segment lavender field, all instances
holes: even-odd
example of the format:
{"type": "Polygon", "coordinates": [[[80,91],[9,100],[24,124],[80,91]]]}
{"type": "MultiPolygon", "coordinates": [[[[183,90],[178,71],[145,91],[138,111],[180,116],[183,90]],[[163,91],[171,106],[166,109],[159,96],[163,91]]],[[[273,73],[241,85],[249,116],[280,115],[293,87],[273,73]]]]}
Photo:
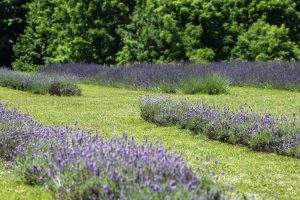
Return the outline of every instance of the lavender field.
{"type": "Polygon", "coordinates": [[[21,184],[25,184],[29,191],[39,188],[52,199],[219,199],[298,199],[300,183],[300,124],[299,120],[300,102],[300,62],[223,62],[204,65],[184,64],[138,64],[130,66],[109,67],[92,64],[59,64],[46,66],[33,73],[25,73],[0,68],[0,199],[21,199],[43,199],[33,193],[13,190],[21,184]]]}
{"type": "Polygon", "coordinates": [[[93,133],[74,127],[67,127],[63,128],[43,126],[29,116],[21,113],[17,110],[9,110],[0,104],[0,156],[8,162],[11,167],[15,169],[27,184],[44,186],[52,190],[55,198],[64,199],[175,199],[229,199],[235,194],[224,186],[215,184],[216,176],[201,169],[194,170],[188,166],[182,155],[169,152],[158,142],[154,143],[146,142],[138,145],[133,138],[129,138],[126,134],[120,137],[115,136],[110,139],[106,139],[97,132],[93,133]],[[55,183],[59,180],[60,184],[55,183]]]}
{"type": "Polygon", "coordinates": [[[176,88],[178,87],[178,83],[187,79],[196,77],[200,77],[206,74],[218,74],[230,80],[230,85],[235,86],[252,86],[257,87],[283,89],[293,91],[300,91],[300,62],[221,62],[204,65],[187,64],[138,64],[131,66],[115,67],[108,67],[91,64],[68,64],[50,65],[39,70],[39,72],[49,74],[63,74],[74,78],[78,78],[82,80],[89,80],[95,83],[115,86],[139,88],[150,89],[164,89],[161,87],[176,88]]]}
{"type": "Polygon", "coordinates": [[[95,0],[0,0],[0,200],[300,200],[300,0],[95,0]]]}

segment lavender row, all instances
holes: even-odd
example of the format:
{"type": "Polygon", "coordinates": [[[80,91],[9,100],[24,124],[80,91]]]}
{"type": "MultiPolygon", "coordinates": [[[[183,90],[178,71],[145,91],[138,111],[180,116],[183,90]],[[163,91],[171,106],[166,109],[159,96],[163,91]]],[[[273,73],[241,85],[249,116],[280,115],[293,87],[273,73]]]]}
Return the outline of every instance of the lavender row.
{"type": "Polygon", "coordinates": [[[65,63],[67,64],[54,64],[42,67],[37,71],[40,73],[45,74],[58,75],[67,77],[73,79],[78,80],[86,80],[91,78],[102,71],[103,71],[109,68],[108,67],[100,65],[94,64],[89,64],[79,63],[75,64],[69,63],[65,63]]]}
{"type": "Polygon", "coordinates": [[[217,184],[215,175],[200,169],[194,170],[188,166],[182,155],[167,151],[160,142],[154,143],[146,142],[142,144],[135,142],[134,138],[129,137],[125,134],[121,137],[113,137],[107,140],[98,133],[91,134],[90,132],[76,128],[67,127],[63,128],[53,127],[45,127],[35,121],[28,115],[24,115],[16,110],[8,110],[0,104],[0,156],[11,162],[13,167],[24,179],[28,184],[37,185],[42,185],[51,190],[56,199],[231,199],[235,194],[231,189],[217,184]]]}
{"type": "Polygon", "coordinates": [[[56,76],[51,76],[39,73],[31,74],[29,73],[13,71],[8,69],[0,68],[0,86],[15,89],[31,92],[35,94],[45,94],[49,93],[50,95],[67,96],[77,96],[81,95],[81,91],[75,83],[71,82],[69,78],[65,78],[61,76],[55,75],[56,76]]]}
{"type": "Polygon", "coordinates": [[[167,84],[171,87],[175,87],[177,83],[191,77],[198,77],[207,74],[217,73],[230,79],[232,85],[243,86],[247,86],[266,87],[284,89],[296,91],[300,91],[300,62],[221,62],[205,65],[198,65],[185,63],[177,64],[138,64],[130,66],[116,67],[110,67],[88,64],[66,64],[52,65],[41,69],[40,71],[46,73],[53,73],[66,74],[83,79],[91,79],[100,84],[106,84],[118,86],[145,88],[157,88],[161,87],[161,84],[167,84]]]}
{"type": "Polygon", "coordinates": [[[284,116],[276,117],[270,114],[258,115],[248,111],[241,107],[239,111],[231,111],[225,107],[220,107],[213,105],[209,105],[201,102],[191,103],[187,100],[173,99],[163,96],[144,96],[141,100],[140,106],[142,119],[153,122],[159,125],[179,125],[183,128],[187,128],[196,133],[205,135],[209,138],[232,144],[238,144],[247,146],[254,150],[258,151],[275,152],[279,154],[300,158],[300,124],[294,113],[292,120],[284,116]]]}

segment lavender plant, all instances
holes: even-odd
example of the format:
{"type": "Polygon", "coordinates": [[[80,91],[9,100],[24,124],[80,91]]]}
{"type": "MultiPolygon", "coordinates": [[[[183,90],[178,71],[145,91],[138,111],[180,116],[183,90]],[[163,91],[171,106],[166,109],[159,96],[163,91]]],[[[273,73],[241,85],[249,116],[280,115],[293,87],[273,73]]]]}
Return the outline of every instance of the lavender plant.
{"type": "Polygon", "coordinates": [[[183,128],[187,128],[198,134],[204,134],[209,138],[232,144],[239,144],[247,146],[254,150],[271,152],[300,158],[300,124],[295,115],[293,119],[288,119],[286,116],[276,117],[270,114],[259,115],[252,113],[241,107],[239,111],[231,111],[225,107],[219,107],[215,105],[209,105],[201,102],[193,103],[189,103],[188,100],[174,100],[169,97],[161,96],[154,97],[150,96],[144,96],[141,100],[140,106],[141,112],[141,117],[145,120],[153,122],[159,125],[179,125],[183,128]]]}
{"type": "Polygon", "coordinates": [[[48,93],[52,95],[67,96],[81,95],[81,92],[78,86],[70,80],[57,75],[53,76],[45,75],[40,73],[36,73],[32,74],[28,73],[12,71],[7,69],[0,69],[0,86],[5,87],[32,92],[32,93],[37,94],[46,94],[48,93]]]}
{"type": "Polygon", "coordinates": [[[71,63],[67,63],[65,64],[54,64],[42,67],[38,70],[39,73],[46,74],[58,75],[68,77],[68,78],[84,80],[94,77],[97,73],[99,73],[107,68],[104,66],[93,64],[89,64],[79,63],[75,64],[71,63]]]}
{"type": "Polygon", "coordinates": [[[235,195],[229,188],[216,184],[216,178],[211,174],[203,170],[194,170],[188,166],[182,155],[167,151],[162,144],[146,142],[142,144],[135,142],[134,138],[129,137],[125,134],[121,137],[112,137],[109,141],[98,133],[92,134],[87,131],[72,127],[59,128],[55,127],[45,127],[35,121],[28,115],[24,115],[16,110],[8,110],[0,104],[0,124],[6,124],[7,128],[0,129],[0,152],[4,152],[6,159],[12,161],[15,168],[28,184],[36,184],[43,185],[52,191],[55,198],[62,199],[230,199],[235,195]],[[17,127],[11,124],[19,123],[17,127]]]}
{"type": "Polygon", "coordinates": [[[92,80],[97,83],[102,84],[106,84],[115,86],[130,87],[148,89],[160,89],[168,92],[173,92],[180,89],[178,83],[186,80],[192,77],[197,78],[207,74],[218,74],[226,78],[230,79],[230,84],[236,86],[248,86],[263,87],[300,91],[300,62],[220,62],[217,63],[198,65],[186,63],[174,64],[150,64],[146,63],[120,67],[110,67],[82,64],[51,65],[40,70],[46,73],[50,73],[69,74],[85,80],[92,80]]]}
{"type": "Polygon", "coordinates": [[[30,116],[25,114],[21,114],[18,110],[14,109],[13,110],[9,110],[6,108],[1,104],[0,105],[0,157],[3,159],[8,160],[12,159],[15,155],[14,150],[18,145],[27,140],[27,139],[30,135],[23,134],[23,132],[28,132],[33,127],[37,126],[37,124],[30,116]]]}

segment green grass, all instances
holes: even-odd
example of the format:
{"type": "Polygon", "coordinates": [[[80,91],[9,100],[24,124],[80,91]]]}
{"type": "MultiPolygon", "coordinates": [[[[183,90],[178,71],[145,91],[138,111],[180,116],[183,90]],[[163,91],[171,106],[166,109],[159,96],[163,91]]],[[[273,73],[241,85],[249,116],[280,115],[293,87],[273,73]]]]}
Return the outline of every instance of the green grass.
{"type": "Polygon", "coordinates": [[[51,198],[51,194],[47,192],[44,188],[40,187],[33,187],[23,184],[19,177],[15,174],[13,172],[9,171],[4,168],[3,164],[0,164],[0,199],[11,200],[18,200],[16,199],[25,200],[37,200],[41,199],[50,200],[51,198]]]}
{"type": "MultiPolygon", "coordinates": [[[[247,148],[225,144],[217,141],[212,141],[200,136],[196,136],[185,130],[181,130],[176,127],[158,127],[155,125],[144,121],[140,118],[138,102],[140,97],[144,94],[149,92],[89,85],[81,85],[83,96],[79,97],[63,97],[34,95],[26,92],[18,91],[0,87],[0,102],[11,108],[16,106],[22,111],[27,111],[38,120],[47,125],[60,123],[67,124],[73,123],[76,121],[83,127],[100,130],[101,132],[111,134],[120,134],[124,132],[136,135],[137,138],[142,139],[148,136],[151,140],[158,138],[163,141],[166,147],[173,150],[184,150],[187,158],[191,164],[195,166],[195,158],[199,157],[204,160],[207,155],[214,159],[218,159],[220,163],[211,167],[220,171],[223,169],[226,173],[226,178],[228,182],[234,182],[237,188],[243,192],[248,193],[253,192],[268,198],[274,197],[277,193],[281,199],[297,199],[300,195],[300,160],[277,155],[273,154],[253,152],[247,148]]],[[[212,103],[227,105],[236,109],[242,104],[246,104],[252,107],[255,111],[260,112],[270,111],[276,114],[284,113],[290,115],[295,111],[299,116],[300,100],[300,93],[289,92],[285,91],[249,88],[236,88],[230,88],[230,94],[214,96],[204,95],[190,95],[189,97],[194,100],[199,99],[212,103]]],[[[40,195],[48,196],[48,194],[40,188],[25,186],[18,182],[13,175],[8,175],[4,172],[4,177],[0,175],[0,186],[5,185],[5,187],[0,187],[0,199],[4,195],[22,198],[33,197],[36,191],[40,191],[40,195]],[[25,193],[18,193],[15,188],[22,188],[25,193]],[[3,183],[5,180],[8,184],[3,183]]],[[[175,96],[188,97],[185,95],[172,95],[175,96]]]]}

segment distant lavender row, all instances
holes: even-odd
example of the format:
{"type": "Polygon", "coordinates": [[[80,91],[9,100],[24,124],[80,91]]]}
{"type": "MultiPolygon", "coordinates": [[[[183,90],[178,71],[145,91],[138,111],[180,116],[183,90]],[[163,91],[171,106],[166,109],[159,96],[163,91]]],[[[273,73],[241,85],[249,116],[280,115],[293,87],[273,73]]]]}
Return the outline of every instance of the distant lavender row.
{"type": "Polygon", "coordinates": [[[113,137],[108,141],[97,133],[93,134],[78,128],[69,128],[45,127],[36,122],[28,115],[24,115],[16,110],[8,110],[0,104],[0,157],[12,161],[12,165],[29,184],[43,185],[52,191],[56,199],[230,199],[234,193],[230,190],[215,184],[215,176],[199,169],[197,173],[188,166],[182,154],[168,152],[160,143],[149,143],[139,144],[125,134],[121,137],[113,137]]]}
{"type": "Polygon", "coordinates": [[[108,69],[108,67],[95,64],[88,64],[80,63],[76,64],[69,63],[65,64],[54,64],[43,67],[41,67],[38,71],[39,73],[56,75],[65,76],[69,78],[75,79],[79,79],[83,80],[85,79],[89,79],[93,77],[100,72],[108,69]]]}
{"type": "Polygon", "coordinates": [[[37,94],[46,94],[48,93],[52,95],[67,96],[81,95],[81,91],[77,85],[69,80],[69,78],[65,78],[61,76],[55,75],[52,76],[39,73],[34,74],[22,72],[14,71],[4,68],[0,68],[0,86],[4,87],[8,87],[14,89],[32,92],[32,93],[37,94]]]}
{"type": "Polygon", "coordinates": [[[41,72],[50,73],[68,74],[83,79],[92,79],[101,84],[120,85],[128,87],[148,88],[159,87],[159,83],[175,84],[185,79],[192,77],[203,76],[204,74],[217,73],[231,79],[231,84],[240,86],[249,85],[260,87],[268,87],[300,91],[300,62],[221,62],[207,65],[183,64],[139,64],[127,67],[110,68],[105,66],[82,64],[69,64],[51,65],[40,70],[41,72]]]}
{"type": "Polygon", "coordinates": [[[179,125],[183,128],[189,129],[196,133],[203,134],[209,138],[233,144],[239,144],[247,146],[254,150],[261,151],[274,152],[281,154],[300,158],[300,122],[296,118],[295,113],[293,119],[289,119],[283,116],[279,117],[275,117],[270,114],[259,115],[249,112],[242,108],[236,112],[231,111],[225,107],[218,107],[214,105],[210,105],[199,102],[195,103],[191,103],[186,100],[172,99],[170,97],[160,96],[144,96],[141,100],[141,104],[140,106],[142,118],[160,125],[179,125]]]}

